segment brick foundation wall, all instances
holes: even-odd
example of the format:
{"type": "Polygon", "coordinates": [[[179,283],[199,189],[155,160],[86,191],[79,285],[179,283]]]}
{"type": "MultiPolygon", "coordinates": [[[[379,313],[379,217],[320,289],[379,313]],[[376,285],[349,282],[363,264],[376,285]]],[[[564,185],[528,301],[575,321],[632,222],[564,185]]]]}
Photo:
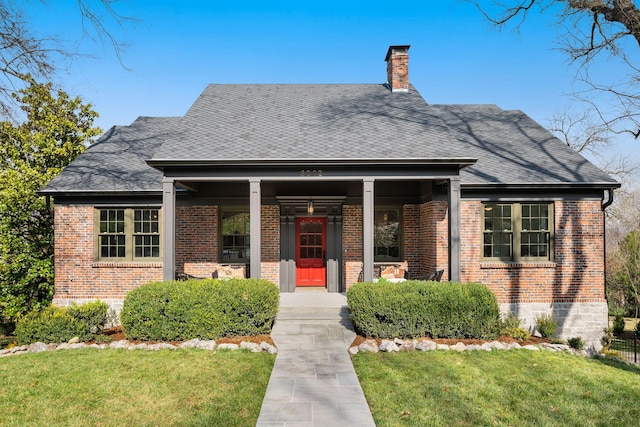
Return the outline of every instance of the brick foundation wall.
{"type": "Polygon", "coordinates": [[[604,218],[599,201],[555,201],[554,206],[554,260],[545,262],[508,263],[494,262],[482,262],[482,246],[481,201],[461,201],[461,257],[462,281],[484,283],[495,293],[500,303],[605,303],[604,282],[604,247],[603,230],[604,218]]]}
{"type": "Polygon", "coordinates": [[[523,327],[532,332],[535,330],[536,318],[544,314],[553,316],[558,323],[556,334],[557,338],[567,339],[580,336],[585,342],[586,349],[592,347],[599,351],[602,347],[600,338],[603,334],[603,329],[608,326],[608,306],[606,302],[557,302],[555,303],[524,303],[500,304],[500,310],[504,313],[513,312],[521,321],[523,327]]]}
{"type": "Polygon", "coordinates": [[[162,280],[162,262],[126,262],[106,263],[94,261],[94,209],[92,205],[56,205],[54,209],[54,221],[55,243],[54,255],[55,279],[54,304],[61,305],[67,305],[73,302],[79,302],[99,299],[104,300],[122,300],[127,292],[153,280],[162,280]]]}

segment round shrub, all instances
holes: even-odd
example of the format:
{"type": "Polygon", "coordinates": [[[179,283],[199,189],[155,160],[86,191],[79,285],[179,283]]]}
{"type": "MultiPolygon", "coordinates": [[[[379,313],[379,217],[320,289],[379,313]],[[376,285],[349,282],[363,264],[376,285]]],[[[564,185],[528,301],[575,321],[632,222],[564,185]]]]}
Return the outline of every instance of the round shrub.
{"type": "Polygon", "coordinates": [[[83,324],[87,336],[94,336],[103,330],[107,322],[109,310],[108,304],[103,301],[98,300],[79,305],[74,303],[67,307],[66,310],[69,315],[79,321],[83,324]]]}
{"type": "Polygon", "coordinates": [[[270,332],[277,313],[279,301],[279,291],[276,285],[265,280],[253,279],[231,279],[223,280],[208,279],[182,281],[152,282],[127,293],[120,316],[123,329],[128,339],[148,340],[181,341],[195,338],[206,339],[216,339],[229,336],[256,335],[270,332]]]}
{"type": "Polygon", "coordinates": [[[85,325],[79,320],[68,314],[65,308],[53,306],[49,306],[40,311],[33,311],[20,318],[16,326],[15,333],[19,344],[30,344],[35,342],[52,343],[56,343],[65,342],[77,336],[82,340],[86,340],[90,338],[86,331],[85,325]]]}
{"type": "Polygon", "coordinates": [[[357,283],[347,290],[347,295],[351,318],[356,328],[362,335],[379,338],[411,338],[423,336],[429,336],[433,338],[495,338],[498,334],[500,321],[498,304],[494,295],[485,286],[477,284],[464,284],[449,282],[406,281],[399,283],[380,282],[374,283],[357,283]]]}

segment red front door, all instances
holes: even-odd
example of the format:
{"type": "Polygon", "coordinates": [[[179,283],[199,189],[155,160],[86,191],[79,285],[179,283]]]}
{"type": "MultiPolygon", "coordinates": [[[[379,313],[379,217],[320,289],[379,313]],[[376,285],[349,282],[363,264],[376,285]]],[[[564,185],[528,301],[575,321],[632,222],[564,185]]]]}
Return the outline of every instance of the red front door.
{"type": "Polygon", "coordinates": [[[296,286],[326,286],[326,270],[325,261],[326,239],[326,218],[306,217],[306,218],[296,218],[296,286]]]}

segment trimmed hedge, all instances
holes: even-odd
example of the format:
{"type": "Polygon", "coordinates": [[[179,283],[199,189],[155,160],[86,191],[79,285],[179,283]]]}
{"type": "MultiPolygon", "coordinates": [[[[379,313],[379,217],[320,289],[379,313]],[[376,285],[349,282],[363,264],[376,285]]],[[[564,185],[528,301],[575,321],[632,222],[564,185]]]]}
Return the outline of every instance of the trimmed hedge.
{"type": "Polygon", "coordinates": [[[413,338],[427,336],[434,338],[467,338],[492,339],[499,335],[500,323],[499,307],[495,296],[484,285],[447,282],[406,281],[399,283],[379,282],[375,283],[365,282],[355,284],[346,291],[351,318],[357,331],[364,336],[379,338],[413,338]]]}
{"type": "Polygon", "coordinates": [[[228,279],[224,280],[206,279],[202,280],[155,282],[149,283],[128,293],[125,298],[120,317],[123,329],[127,338],[148,341],[182,341],[195,338],[206,339],[217,339],[230,336],[250,336],[269,333],[277,313],[279,302],[279,288],[269,281],[256,279],[228,279]]]}
{"type": "Polygon", "coordinates": [[[40,311],[33,311],[19,319],[16,326],[15,333],[19,344],[30,344],[35,342],[54,343],[66,342],[77,336],[82,341],[87,341],[93,339],[103,329],[108,317],[108,305],[102,301],[95,301],[80,305],[73,304],[68,307],[49,306],[40,311]]]}

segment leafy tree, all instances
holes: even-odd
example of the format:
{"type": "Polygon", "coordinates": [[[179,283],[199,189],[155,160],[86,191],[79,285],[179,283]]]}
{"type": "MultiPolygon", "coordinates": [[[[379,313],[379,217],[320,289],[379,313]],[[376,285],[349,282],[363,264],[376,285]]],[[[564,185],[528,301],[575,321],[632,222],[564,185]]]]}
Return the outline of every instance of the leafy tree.
{"type": "Polygon", "coordinates": [[[12,95],[25,117],[24,122],[0,121],[0,317],[12,317],[50,303],[53,292],[53,211],[47,199],[37,196],[36,191],[44,186],[85,149],[101,131],[92,124],[97,115],[90,104],[85,104],[78,98],[71,98],[61,90],[53,91],[51,83],[41,84],[28,76],[22,76],[29,85],[12,95]]]}
{"type": "Polygon", "coordinates": [[[640,83],[637,50],[640,46],[640,11],[633,0],[508,0],[504,1],[485,2],[473,1],[487,19],[501,28],[511,23],[519,30],[531,13],[536,12],[549,16],[551,21],[558,24],[558,44],[567,54],[570,60],[578,65],[578,80],[586,84],[586,90],[574,92],[575,97],[586,102],[595,115],[609,131],[617,134],[629,133],[637,139],[640,135],[640,83]],[[624,74],[604,73],[606,74],[590,73],[590,65],[598,60],[623,64],[628,72],[624,74]]]}
{"type": "Polygon", "coordinates": [[[628,233],[621,243],[613,261],[615,264],[615,269],[612,273],[609,283],[609,294],[613,299],[612,303],[617,306],[624,309],[625,313],[635,315],[636,319],[640,313],[640,229],[636,229],[628,233]]]}

